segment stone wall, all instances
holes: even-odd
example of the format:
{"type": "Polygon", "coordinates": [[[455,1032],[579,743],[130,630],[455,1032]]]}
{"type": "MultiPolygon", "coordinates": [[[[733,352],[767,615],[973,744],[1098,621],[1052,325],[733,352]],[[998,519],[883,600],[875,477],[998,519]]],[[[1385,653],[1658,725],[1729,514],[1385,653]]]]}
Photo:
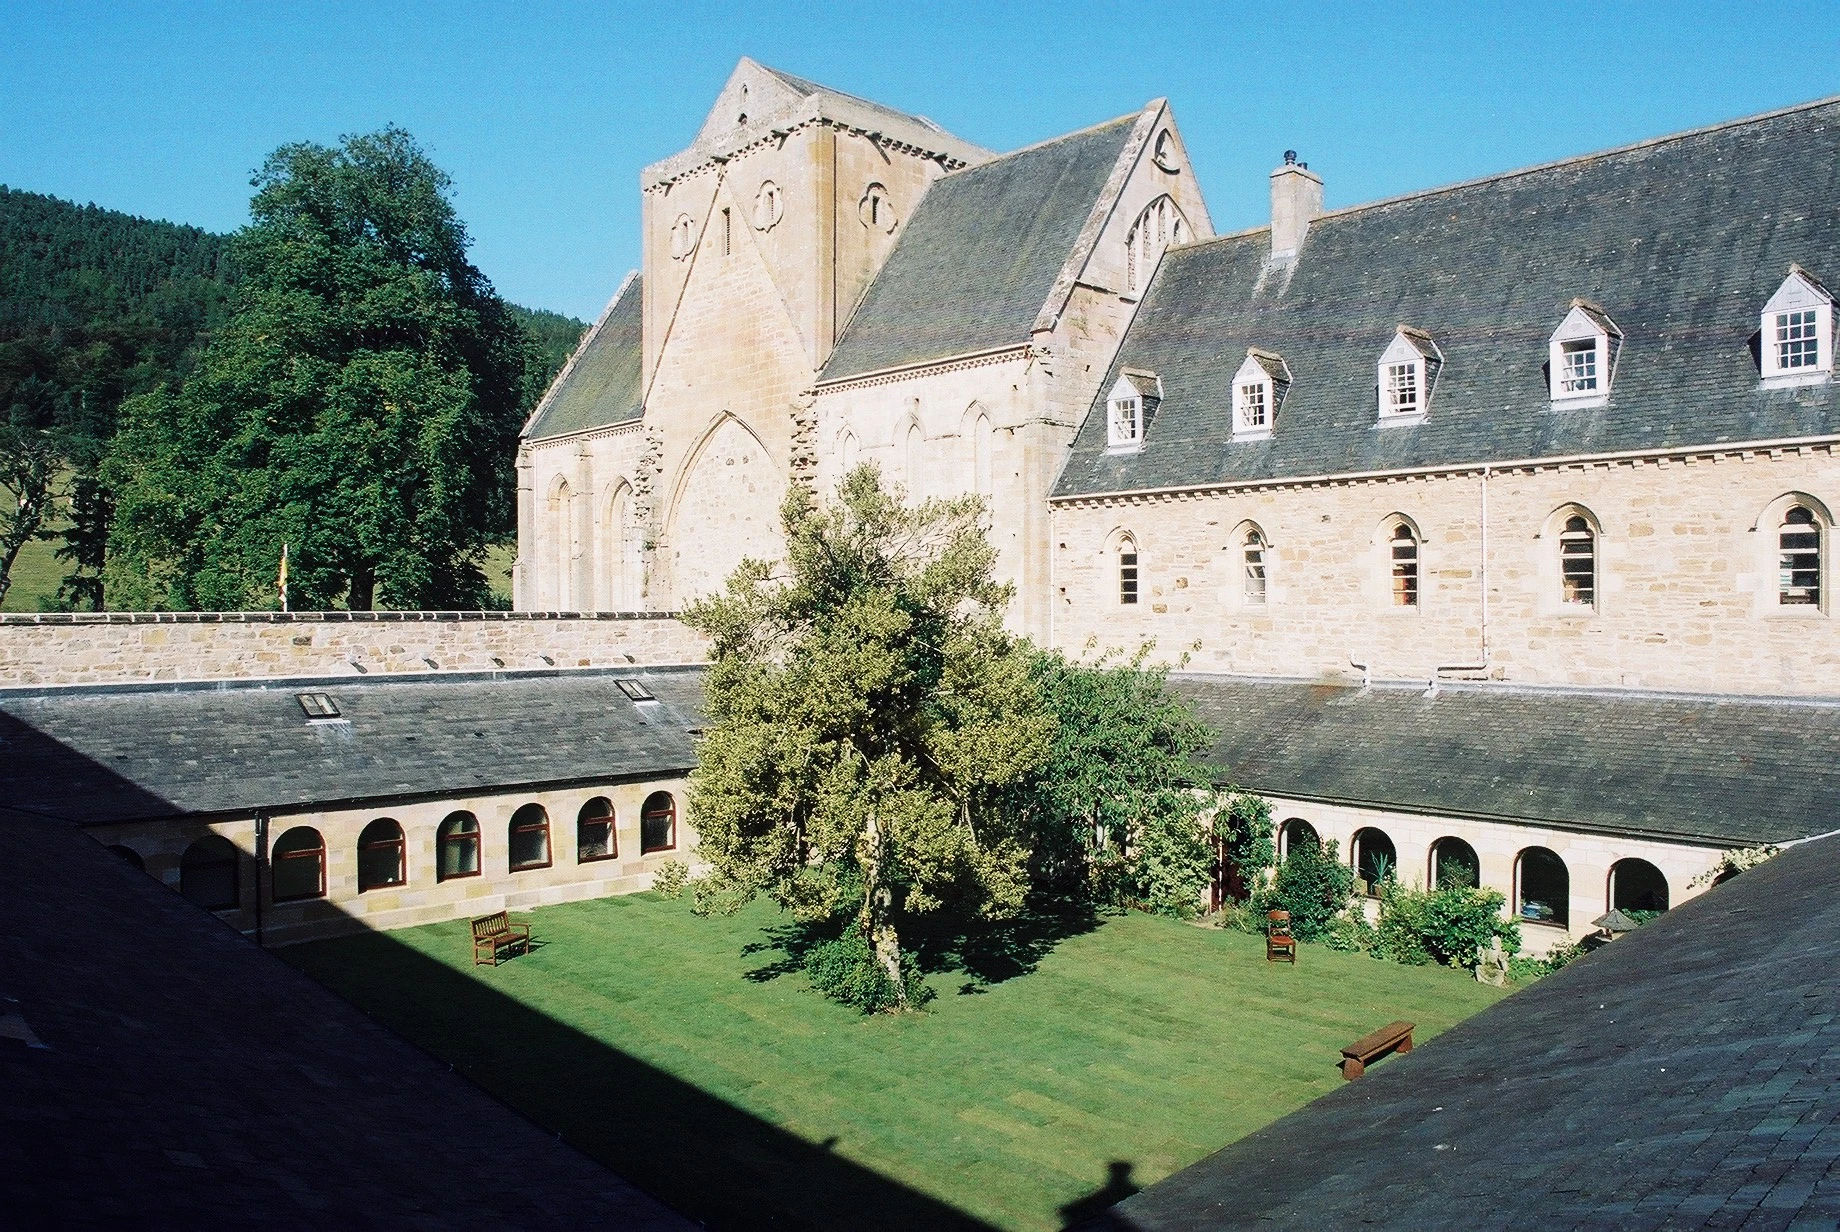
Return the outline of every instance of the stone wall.
{"type": "Polygon", "coordinates": [[[1787,606],[1777,603],[1777,544],[1783,505],[1793,496],[1826,517],[1840,499],[1840,464],[1827,445],[1598,461],[1494,470],[1488,480],[1487,562],[1483,563],[1482,471],[1287,484],[1234,490],[1068,501],[1056,504],[1054,642],[1076,653],[1089,642],[1128,649],[1154,638],[1160,658],[1189,653],[1192,671],[1359,679],[1364,663],[1376,679],[1430,679],[1440,666],[1475,664],[1482,657],[1485,575],[1490,677],[1524,683],[1772,695],[1840,695],[1840,630],[1833,615],[1832,529],[1822,532],[1827,560],[1819,606],[1787,606]],[[1598,530],[1597,602],[1581,607],[1560,602],[1558,539],[1566,513],[1583,513],[1598,530]],[[1393,603],[1387,530],[1398,515],[1420,529],[1418,606],[1393,603]],[[1267,601],[1261,606],[1246,602],[1242,544],[1255,525],[1267,541],[1267,601]],[[1140,602],[1120,603],[1118,546],[1126,534],[1136,543],[1140,602]]]}
{"type": "Polygon", "coordinates": [[[577,615],[565,613],[439,612],[143,613],[0,615],[0,686],[415,673],[698,663],[706,657],[705,641],[671,616],[662,614],[577,615]]]}

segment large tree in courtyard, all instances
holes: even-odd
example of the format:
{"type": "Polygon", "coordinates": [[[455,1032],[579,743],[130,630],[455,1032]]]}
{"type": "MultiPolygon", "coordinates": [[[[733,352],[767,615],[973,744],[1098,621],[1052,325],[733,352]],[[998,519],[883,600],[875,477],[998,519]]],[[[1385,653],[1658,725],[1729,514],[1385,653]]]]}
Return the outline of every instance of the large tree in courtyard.
{"type": "Polygon", "coordinates": [[[1046,759],[1054,728],[1031,673],[1031,650],[1001,628],[1010,589],[992,581],[994,550],[981,530],[982,502],[976,497],[906,506],[883,488],[873,467],[849,473],[830,504],[796,484],[781,510],[788,553],[783,566],[744,562],[721,593],[696,603],[684,617],[715,643],[706,694],[710,723],[689,788],[701,856],[713,869],[698,895],[703,909],[729,907],[764,892],[806,921],[844,921],[838,953],[862,967],[840,977],[870,991],[851,1000],[906,1009],[916,997],[900,939],[904,921],[947,908],[994,920],[1020,911],[1028,889],[1028,838],[1004,794],[1046,759]]]}
{"type": "Polygon", "coordinates": [[[486,597],[480,561],[488,541],[512,525],[513,463],[531,345],[487,280],[467,259],[468,237],[448,198],[449,180],[401,129],[392,128],[327,147],[305,142],[276,150],[255,177],[251,224],[236,237],[235,257],[244,274],[232,315],[181,390],[150,393],[128,403],[104,473],[116,496],[109,574],[114,603],[165,607],[271,607],[281,545],[290,546],[290,590],[295,606],[371,607],[379,595],[395,608],[477,605],[486,597]]]}

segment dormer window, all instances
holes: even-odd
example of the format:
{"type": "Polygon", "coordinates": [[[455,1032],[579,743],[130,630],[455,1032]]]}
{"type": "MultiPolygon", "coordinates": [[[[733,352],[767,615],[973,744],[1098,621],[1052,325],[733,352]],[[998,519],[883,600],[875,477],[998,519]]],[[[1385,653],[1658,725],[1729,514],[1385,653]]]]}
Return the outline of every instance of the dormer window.
{"type": "Polygon", "coordinates": [[[1832,296],[1821,283],[1801,267],[1792,265],[1788,276],[1765,306],[1762,316],[1761,341],[1762,376],[1768,385],[1796,385],[1827,380],[1833,371],[1833,327],[1832,296]]]}
{"type": "Polygon", "coordinates": [[[1252,347],[1233,381],[1233,420],[1232,435],[1235,440],[1252,440],[1268,438],[1272,434],[1284,395],[1291,382],[1291,374],[1283,358],[1275,353],[1252,347]]]}
{"type": "Polygon", "coordinates": [[[1574,299],[1566,317],[1549,341],[1549,392],[1554,409],[1583,409],[1606,405],[1623,336],[1621,331],[1601,307],[1582,299],[1574,299]]]}
{"type": "Polygon", "coordinates": [[[1152,373],[1125,369],[1107,397],[1108,452],[1133,452],[1141,449],[1150,421],[1161,398],[1160,380],[1152,373]]]}
{"type": "Polygon", "coordinates": [[[1377,371],[1378,415],[1381,426],[1420,422],[1428,412],[1437,376],[1443,362],[1441,353],[1428,333],[1402,324],[1380,358],[1377,371]]]}

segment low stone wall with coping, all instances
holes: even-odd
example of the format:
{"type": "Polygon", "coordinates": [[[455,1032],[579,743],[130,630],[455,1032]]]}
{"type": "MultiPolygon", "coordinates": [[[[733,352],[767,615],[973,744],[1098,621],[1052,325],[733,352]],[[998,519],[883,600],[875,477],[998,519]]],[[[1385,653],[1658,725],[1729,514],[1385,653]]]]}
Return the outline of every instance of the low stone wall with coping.
{"type": "Polygon", "coordinates": [[[0,614],[0,687],[133,682],[531,669],[557,667],[656,666],[700,663],[706,659],[707,642],[668,613],[334,611],[324,612],[0,614]]]}

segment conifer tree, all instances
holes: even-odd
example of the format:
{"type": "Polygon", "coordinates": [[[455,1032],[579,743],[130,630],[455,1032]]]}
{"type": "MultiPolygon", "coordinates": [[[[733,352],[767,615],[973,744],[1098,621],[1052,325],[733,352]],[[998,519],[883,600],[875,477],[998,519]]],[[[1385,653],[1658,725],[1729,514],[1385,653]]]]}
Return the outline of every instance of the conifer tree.
{"type": "Polygon", "coordinates": [[[867,1008],[908,1009],[921,998],[900,941],[904,922],[947,907],[991,920],[1018,913],[1028,891],[1028,839],[1004,793],[1045,761],[1054,729],[1031,674],[1032,651],[1001,627],[1011,589],[992,580],[995,552],[981,528],[983,502],[976,496],[905,506],[868,465],[846,475],[834,501],[824,504],[796,484],[781,509],[787,550],[782,572],[760,561],[744,562],[722,592],[693,604],[684,619],[714,640],[707,695],[709,721],[689,790],[700,855],[714,870],[698,890],[699,910],[729,910],[763,892],[807,921],[840,920],[862,967],[844,980],[880,991],[851,999],[867,1008]]]}

